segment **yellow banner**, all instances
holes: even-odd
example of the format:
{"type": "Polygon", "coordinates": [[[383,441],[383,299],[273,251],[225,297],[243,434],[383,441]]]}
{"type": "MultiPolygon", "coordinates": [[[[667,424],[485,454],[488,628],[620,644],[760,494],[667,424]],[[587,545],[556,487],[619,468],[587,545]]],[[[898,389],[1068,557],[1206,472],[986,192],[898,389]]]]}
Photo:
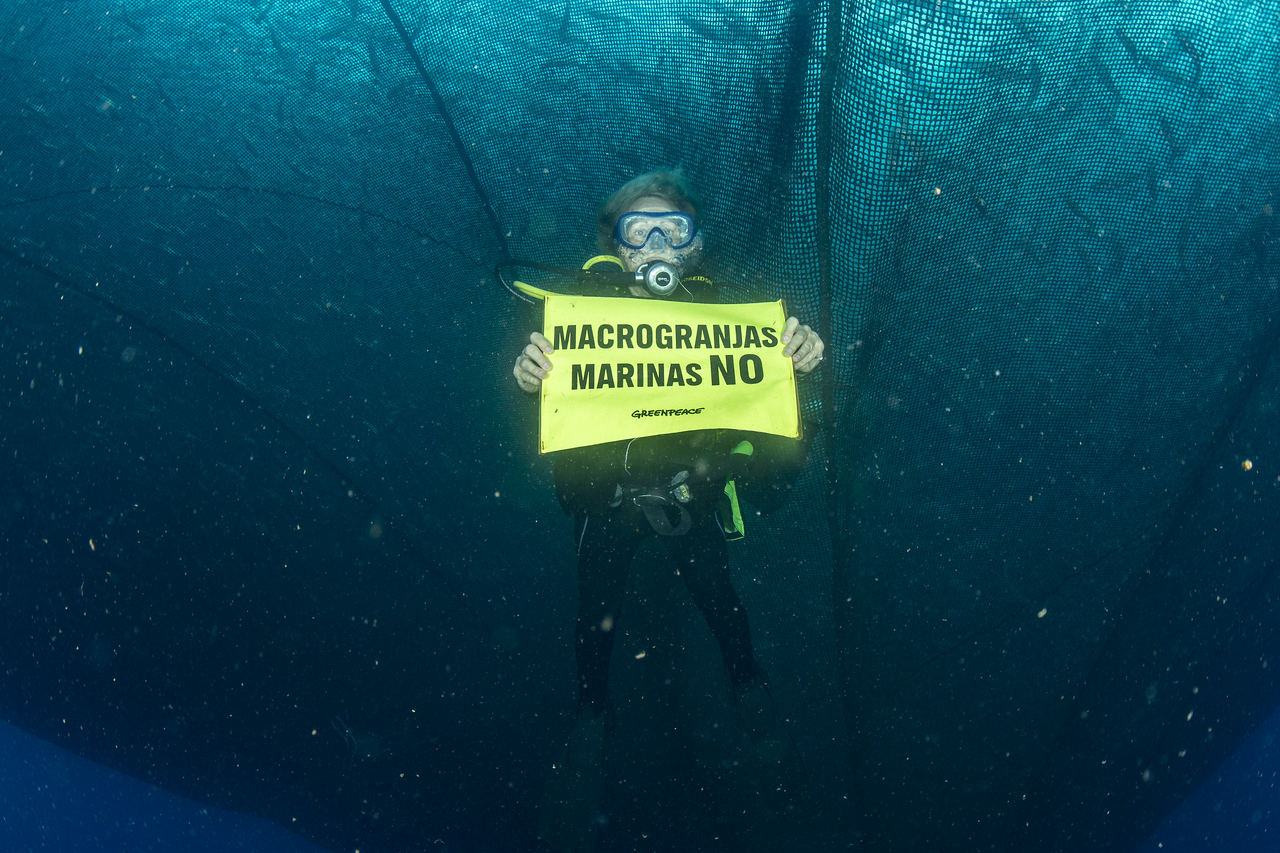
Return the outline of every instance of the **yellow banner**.
{"type": "Polygon", "coordinates": [[[703,429],[730,428],[799,438],[800,422],[793,364],[780,340],[787,319],[782,302],[727,305],[665,302],[661,300],[570,296],[542,291],[545,301],[544,334],[553,346],[553,368],[541,386],[540,448],[543,453],[623,439],[703,429]]]}

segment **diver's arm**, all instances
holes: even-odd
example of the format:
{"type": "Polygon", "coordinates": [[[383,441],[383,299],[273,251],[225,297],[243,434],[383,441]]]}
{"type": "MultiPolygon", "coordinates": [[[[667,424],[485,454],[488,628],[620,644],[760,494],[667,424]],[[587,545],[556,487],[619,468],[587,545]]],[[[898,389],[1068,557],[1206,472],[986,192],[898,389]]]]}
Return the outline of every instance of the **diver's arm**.
{"type": "Polygon", "coordinates": [[[515,363],[513,373],[520,389],[527,394],[536,394],[543,380],[552,367],[551,361],[546,357],[554,351],[549,341],[540,333],[535,331],[529,336],[530,343],[525,346],[515,363]]]}
{"type": "Polygon", "coordinates": [[[789,317],[785,326],[781,340],[786,345],[783,354],[792,358],[797,373],[806,374],[816,369],[824,358],[825,342],[807,325],[801,325],[796,317],[789,317]]]}

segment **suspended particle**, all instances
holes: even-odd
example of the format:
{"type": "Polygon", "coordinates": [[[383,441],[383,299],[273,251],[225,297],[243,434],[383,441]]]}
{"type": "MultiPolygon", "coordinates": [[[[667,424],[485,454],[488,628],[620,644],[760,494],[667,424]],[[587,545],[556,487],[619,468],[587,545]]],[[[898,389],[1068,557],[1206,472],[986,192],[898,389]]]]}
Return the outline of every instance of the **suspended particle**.
{"type": "Polygon", "coordinates": [[[1249,471],[1253,468],[1253,463],[1248,459],[1241,462],[1241,468],[1245,471],[1249,471]]]}
{"type": "Polygon", "coordinates": [[[1047,613],[1047,608],[1043,608],[1037,614],[1038,618],[1043,618],[1047,613]]]}

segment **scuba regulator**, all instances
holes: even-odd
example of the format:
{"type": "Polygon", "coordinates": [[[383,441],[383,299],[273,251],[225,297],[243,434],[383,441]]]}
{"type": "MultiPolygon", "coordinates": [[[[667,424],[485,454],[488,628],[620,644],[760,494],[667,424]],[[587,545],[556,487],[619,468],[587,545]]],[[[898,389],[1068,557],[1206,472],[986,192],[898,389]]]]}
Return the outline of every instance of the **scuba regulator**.
{"type": "Polygon", "coordinates": [[[509,259],[496,267],[495,274],[509,291],[513,288],[502,275],[503,268],[524,267],[573,278],[580,282],[613,289],[620,292],[629,292],[631,286],[639,285],[655,297],[666,298],[682,287],[681,277],[677,266],[664,261],[656,261],[642,265],[633,273],[621,268],[600,269],[601,265],[588,269],[570,269],[527,260],[509,259]]]}
{"type": "Polygon", "coordinates": [[[634,274],[623,273],[623,275],[633,275],[636,283],[640,284],[652,294],[658,297],[666,297],[676,290],[680,285],[680,277],[677,268],[671,264],[660,260],[642,265],[634,274]]]}

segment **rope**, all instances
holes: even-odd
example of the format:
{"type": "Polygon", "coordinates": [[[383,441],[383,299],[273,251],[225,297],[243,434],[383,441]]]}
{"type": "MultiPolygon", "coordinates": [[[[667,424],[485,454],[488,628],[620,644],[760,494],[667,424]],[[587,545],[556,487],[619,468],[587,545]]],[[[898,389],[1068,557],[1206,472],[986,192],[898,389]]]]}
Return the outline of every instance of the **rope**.
{"type": "MultiPolygon", "coordinates": [[[[816,119],[815,232],[819,273],[819,322],[833,355],[837,352],[833,306],[831,159],[833,155],[833,138],[836,86],[841,60],[843,0],[828,0],[825,28],[825,46],[821,62],[818,111],[816,119]]],[[[846,549],[839,514],[839,473],[836,453],[838,429],[835,403],[837,358],[831,358],[822,375],[822,428],[827,489],[826,494],[827,521],[832,557],[832,591],[836,632],[837,670],[845,719],[846,748],[852,765],[852,748],[860,716],[850,681],[852,646],[851,627],[846,623],[851,590],[845,559],[846,549]]]]}
{"type": "Polygon", "coordinates": [[[422,60],[400,18],[388,0],[380,0],[389,19],[399,35],[422,80],[430,93],[451,140],[482,205],[500,249],[503,260],[510,259],[510,253],[503,230],[500,226],[488,196],[479,178],[461,137],[448,111],[442,96],[427,71],[422,60]]]}

